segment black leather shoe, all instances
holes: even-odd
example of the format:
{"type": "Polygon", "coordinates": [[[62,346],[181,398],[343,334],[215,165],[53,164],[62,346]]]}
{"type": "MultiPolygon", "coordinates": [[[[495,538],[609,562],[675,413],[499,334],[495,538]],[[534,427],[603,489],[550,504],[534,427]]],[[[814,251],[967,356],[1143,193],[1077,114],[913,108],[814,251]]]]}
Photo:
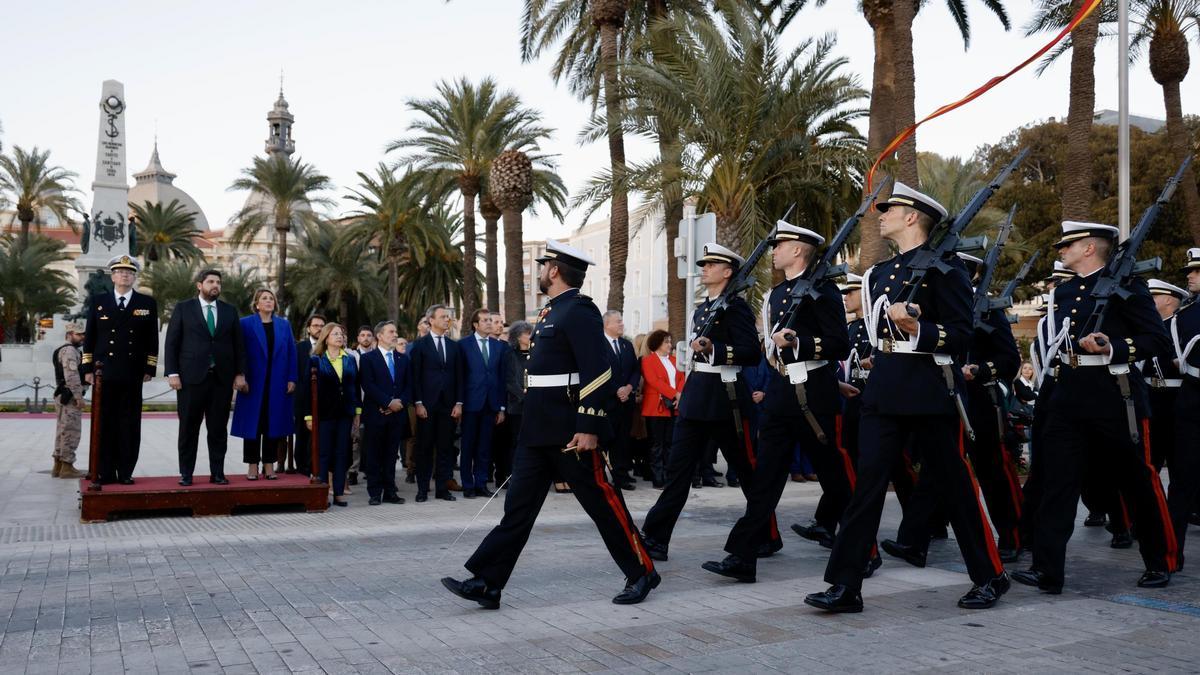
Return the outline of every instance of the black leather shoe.
{"type": "Polygon", "coordinates": [[[1106,515],[1102,513],[1093,513],[1089,512],[1083,523],[1085,527],[1097,527],[1104,526],[1106,522],[1106,515]]]}
{"type": "Polygon", "coordinates": [[[850,589],[846,586],[838,584],[832,586],[824,592],[810,594],[804,598],[805,604],[832,613],[860,613],[863,609],[861,593],[850,589]]]}
{"type": "Polygon", "coordinates": [[[1002,563],[1010,563],[1017,562],[1020,558],[1023,549],[1019,546],[1014,548],[998,548],[998,552],[999,558],[1002,563]]]}
{"type": "Polygon", "coordinates": [[[415,502],[420,503],[426,502],[428,499],[428,494],[422,492],[417,494],[415,498],[415,502]]]}
{"type": "Polygon", "coordinates": [[[894,540],[886,539],[880,543],[880,547],[891,556],[902,559],[909,564],[919,568],[926,568],[927,553],[916,548],[917,547],[900,544],[894,540]]]}
{"type": "Polygon", "coordinates": [[[883,563],[881,556],[877,553],[871,559],[864,570],[862,575],[864,579],[872,577],[875,571],[881,567],[883,563]]]}
{"type": "Polygon", "coordinates": [[[223,476],[214,476],[210,478],[210,483],[220,485],[228,485],[229,483],[228,479],[223,476]]]}
{"type": "Polygon", "coordinates": [[[1195,525],[1200,526],[1200,513],[1193,513],[1189,515],[1188,521],[1191,525],[1195,525]]]}
{"type": "Polygon", "coordinates": [[[647,597],[649,593],[661,583],[661,577],[657,572],[653,571],[632,582],[628,582],[623,591],[613,598],[612,603],[626,605],[640,603],[647,597]]]}
{"type": "Polygon", "coordinates": [[[813,541],[826,548],[833,548],[834,537],[827,528],[812,520],[806,525],[794,524],[790,527],[795,533],[804,538],[813,541]]]}
{"type": "Polygon", "coordinates": [[[754,583],[756,579],[756,566],[754,562],[745,560],[735,555],[730,555],[721,561],[707,561],[701,565],[704,570],[745,583],[754,583]]]}
{"type": "Polygon", "coordinates": [[[657,561],[668,561],[668,549],[667,545],[643,534],[642,537],[643,545],[651,559],[657,561]]]}
{"type": "Polygon", "coordinates": [[[731,487],[740,487],[741,483],[739,479],[733,478],[727,479],[727,485],[731,487]]]}
{"type": "Polygon", "coordinates": [[[441,578],[442,585],[459,597],[476,602],[486,609],[499,609],[501,594],[500,589],[490,588],[483,579],[476,577],[463,581],[459,581],[449,577],[441,578]]]}
{"type": "Polygon", "coordinates": [[[1012,586],[1007,574],[1003,572],[999,575],[981,586],[975,586],[958,601],[958,607],[965,609],[986,609],[992,607],[1012,586]]]}
{"type": "Polygon", "coordinates": [[[415,474],[411,472],[407,473],[405,478],[405,482],[409,484],[415,484],[415,474]]]}
{"type": "Polygon", "coordinates": [[[135,481],[131,478],[125,478],[118,481],[123,485],[133,485],[135,481]]]}
{"type": "Polygon", "coordinates": [[[771,540],[759,545],[756,551],[756,558],[767,558],[771,557],[777,552],[783,549],[783,545],[781,540],[771,540]]]}
{"type": "Polygon", "coordinates": [[[396,495],[386,495],[383,497],[383,501],[388,503],[395,504],[405,504],[405,499],[396,495]]]}
{"type": "Polygon", "coordinates": [[[1165,587],[1169,584],[1171,577],[1171,573],[1163,571],[1153,570],[1146,570],[1141,576],[1136,585],[1141,588],[1161,588],[1165,587]]]}
{"type": "Polygon", "coordinates": [[[1110,547],[1114,549],[1130,549],[1133,545],[1133,537],[1129,531],[1113,533],[1110,545],[1110,547]]]}
{"type": "Polygon", "coordinates": [[[618,483],[619,487],[623,490],[630,491],[636,490],[636,483],[631,479],[625,479],[618,483]]]}
{"type": "Polygon", "coordinates": [[[1024,585],[1036,587],[1043,592],[1050,594],[1057,595],[1062,593],[1062,583],[1051,579],[1044,573],[1038,570],[1032,568],[1027,570],[1022,570],[1011,573],[1011,579],[1024,585]]]}
{"type": "Polygon", "coordinates": [[[480,497],[489,498],[493,496],[495,492],[489,491],[486,487],[474,488],[474,495],[480,497]]]}
{"type": "Polygon", "coordinates": [[[724,487],[724,483],[714,478],[707,479],[703,479],[701,484],[705,487],[720,488],[724,487]]]}
{"type": "Polygon", "coordinates": [[[449,492],[444,492],[436,495],[436,498],[440,500],[451,501],[457,501],[456,497],[449,492]]]}
{"type": "Polygon", "coordinates": [[[463,488],[463,492],[462,496],[466,499],[474,499],[476,495],[475,494],[475,488],[463,488]]]}
{"type": "Polygon", "coordinates": [[[358,485],[358,473],[350,473],[348,476],[348,484],[352,486],[358,485]]]}
{"type": "Polygon", "coordinates": [[[695,489],[699,489],[703,486],[703,482],[702,481],[698,479],[694,479],[692,482],[692,488],[695,489]]]}
{"type": "Polygon", "coordinates": [[[191,477],[183,477],[177,482],[181,486],[193,486],[193,481],[191,477]]]}
{"type": "Polygon", "coordinates": [[[371,506],[382,505],[382,499],[375,497],[369,498],[368,504],[371,506]]]}

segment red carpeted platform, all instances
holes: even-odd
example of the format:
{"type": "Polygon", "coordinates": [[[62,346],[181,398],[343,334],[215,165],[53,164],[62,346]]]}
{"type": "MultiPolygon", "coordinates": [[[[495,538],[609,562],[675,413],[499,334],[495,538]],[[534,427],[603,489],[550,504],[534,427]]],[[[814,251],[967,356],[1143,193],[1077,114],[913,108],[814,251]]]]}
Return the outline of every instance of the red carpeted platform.
{"type": "Polygon", "coordinates": [[[210,484],[208,476],[196,476],[191,487],[178,486],[179,477],[135,477],[133,485],[105,484],[100,491],[90,490],[91,484],[86,478],[80,480],[81,506],[81,521],[86,522],[108,521],[115,516],[135,514],[139,512],[174,510],[190,510],[193,516],[230,515],[239,507],[284,506],[300,506],[310,512],[327,510],[328,486],[324,484],[312,484],[307,476],[280,474],[277,480],[267,480],[261,477],[256,481],[251,481],[241,474],[228,476],[229,485],[210,484]]]}

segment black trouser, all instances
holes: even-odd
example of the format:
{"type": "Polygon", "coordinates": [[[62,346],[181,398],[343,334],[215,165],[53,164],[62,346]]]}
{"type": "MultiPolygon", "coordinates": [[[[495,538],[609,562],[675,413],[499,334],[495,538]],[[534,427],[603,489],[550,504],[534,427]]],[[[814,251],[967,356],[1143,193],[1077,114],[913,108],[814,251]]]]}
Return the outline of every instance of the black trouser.
{"type": "MultiPolygon", "coordinates": [[[[729,464],[734,467],[742,478],[741,489],[748,500],[754,485],[754,468],[756,463],[747,425],[743,425],[741,439],[737,435],[732,419],[720,421],[707,421],[679,418],[675,421],[666,475],[667,479],[664,490],[647,515],[643,527],[644,534],[667,547],[676,523],[687,501],[694,473],[699,463],[708,461],[709,443],[716,443],[729,464]]],[[[769,530],[771,542],[780,540],[775,517],[771,514],[769,530]]]]}
{"type": "Polygon", "coordinates": [[[614,482],[629,479],[632,462],[630,453],[632,412],[633,400],[632,399],[624,403],[618,402],[613,408],[609,417],[613,430],[614,436],[608,447],[609,455],[614,482]]]}
{"type": "Polygon", "coordinates": [[[112,482],[131,478],[139,456],[140,442],[142,395],[143,382],[139,380],[110,380],[103,377],[101,400],[102,419],[98,474],[102,482],[112,482]]]}
{"type": "MultiPolygon", "coordinates": [[[[1177,570],[1183,567],[1185,541],[1190,515],[1196,511],[1196,500],[1200,486],[1200,418],[1197,414],[1200,398],[1200,380],[1187,376],[1180,392],[1179,406],[1173,411],[1175,425],[1174,434],[1175,449],[1168,461],[1170,481],[1168,499],[1168,509],[1177,540],[1178,554],[1177,570]]],[[[1156,408],[1155,416],[1159,415],[1156,408]]]]}
{"type": "Polygon", "coordinates": [[[322,482],[329,480],[332,474],[333,497],[343,497],[351,454],[350,448],[353,429],[353,416],[343,415],[335,418],[318,420],[319,458],[318,476],[322,482]]]}
{"type": "Polygon", "coordinates": [[[397,497],[398,489],[395,479],[396,465],[399,455],[399,449],[404,437],[403,434],[406,411],[402,410],[390,415],[373,418],[369,426],[363,427],[362,464],[366,474],[368,494],[370,498],[397,497]]]}
{"type": "Polygon", "coordinates": [[[650,453],[650,464],[654,482],[661,485],[665,484],[667,476],[667,465],[672,443],[675,418],[671,416],[665,417],[645,417],[648,433],[652,441],[650,453]]]}
{"type": "Polygon", "coordinates": [[[221,383],[211,370],[200,383],[186,384],[177,392],[178,414],[180,425],[178,444],[179,467],[181,476],[190,479],[193,475],[197,456],[198,440],[201,423],[205,424],[209,459],[209,470],[212,477],[224,477],[224,461],[228,442],[227,428],[232,400],[232,383],[221,383]]]}
{"type": "MultiPolygon", "coordinates": [[[[1173,470],[1172,461],[1177,448],[1176,437],[1176,421],[1175,406],[1180,387],[1151,387],[1149,391],[1150,407],[1152,414],[1150,422],[1151,457],[1153,465],[1160,471],[1165,466],[1173,470]]],[[[1174,482],[1173,474],[1170,481],[1174,482]]]]}
{"type": "Polygon", "coordinates": [[[825,579],[829,584],[841,584],[855,590],[861,589],[863,573],[871,557],[884,505],[889,479],[907,444],[912,443],[921,448],[921,472],[939,486],[938,496],[948,515],[971,579],[977,585],[984,584],[1003,572],[990,527],[978,496],[978,485],[965,457],[960,421],[954,415],[882,415],[870,410],[863,410],[860,427],[860,454],[856,486],[850,503],[846,510],[826,568],[825,579]]]}
{"type": "Polygon", "coordinates": [[[1033,568],[1044,573],[1053,584],[1064,581],[1066,545],[1073,531],[1085,466],[1091,464],[1110,465],[1112,474],[1120,480],[1120,490],[1130,501],[1138,532],[1140,550],[1147,570],[1173,571],[1177,552],[1176,538],[1172,527],[1162,486],[1150,460],[1148,420],[1141,420],[1141,444],[1136,444],[1130,439],[1125,416],[1083,418],[1057,410],[1048,416],[1043,434],[1044,442],[1038,450],[1043,472],[1043,493],[1035,525],[1036,533],[1033,551],[1033,568]]]}
{"type": "Polygon", "coordinates": [[[453,445],[456,421],[452,418],[450,409],[426,408],[428,412],[427,418],[417,420],[417,482],[418,494],[427,494],[431,476],[433,476],[435,495],[448,494],[447,482],[452,478],[455,454],[453,445]]]}
{"type": "MultiPolygon", "coordinates": [[[[823,490],[816,512],[816,521],[833,533],[852,494],[856,478],[849,455],[839,444],[842,421],[840,415],[816,415],[817,420],[827,438],[825,443],[820,442],[806,419],[765,414],[760,428],[759,451],[744,515],[737,521],[726,542],[725,551],[750,562],[755,561],[757,548],[769,537],[774,513],[788,480],[795,447],[798,443],[812,462],[823,490]]],[[[743,480],[750,474],[741,474],[743,480]]]]}
{"type": "Polygon", "coordinates": [[[260,461],[264,464],[271,464],[277,461],[279,448],[286,439],[276,438],[271,438],[261,435],[251,439],[244,439],[243,450],[243,461],[247,464],[257,465],[260,461]]]}
{"type": "Polygon", "coordinates": [[[492,450],[492,459],[494,467],[494,484],[497,490],[512,473],[513,460],[522,421],[523,414],[506,414],[504,424],[494,432],[492,450]]]}
{"type": "Polygon", "coordinates": [[[505,586],[526,543],[552,482],[558,478],[570,483],[575,497],[596,525],[610,554],[628,580],[635,580],[655,570],[653,564],[646,552],[619,490],[609,483],[604,473],[604,461],[599,452],[564,453],[561,445],[544,447],[518,447],[515,452],[513,471],[505,500],[502,520],[486,537],[465,565],[468,570],[485,580],[489,586],[500,588],[505,586]]]}

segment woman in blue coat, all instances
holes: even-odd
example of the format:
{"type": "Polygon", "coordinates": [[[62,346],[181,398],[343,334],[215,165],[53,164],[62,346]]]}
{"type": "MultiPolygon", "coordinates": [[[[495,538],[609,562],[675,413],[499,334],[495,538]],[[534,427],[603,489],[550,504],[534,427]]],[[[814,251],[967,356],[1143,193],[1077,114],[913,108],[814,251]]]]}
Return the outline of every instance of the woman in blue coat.
{"type": "Polygon", "coordinates": [[[275,314],[276,296],[270,289],[262,288],[255,292],[251,306],[255,313],[240,319],[246,357],[246,379],[249,390],[237,393],[231,431],[232,435],[244,439],[244,460],[248,466],[247,479],[258,480],[260,463],[266,480],[276,480],[275,469],[279,448],[294,428],[292,396],[297,384],[297,357],[289,321],[275,314]]]}

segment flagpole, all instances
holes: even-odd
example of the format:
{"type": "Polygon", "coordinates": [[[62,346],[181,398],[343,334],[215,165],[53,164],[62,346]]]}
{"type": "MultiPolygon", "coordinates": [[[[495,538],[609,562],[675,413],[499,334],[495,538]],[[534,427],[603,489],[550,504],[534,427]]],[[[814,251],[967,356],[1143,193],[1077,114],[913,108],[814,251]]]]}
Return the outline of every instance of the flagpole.
{"type": "Polygon", "coordinates": [[[1129,121],[1129,46],[1128,17],[1129,11],[1128,0],[1118,0],[1118,97],[1118,187],[1119,205],[1118,224],[1121,240],[1127,239],[1130,233],[1130,144],[1129,121]]]}

